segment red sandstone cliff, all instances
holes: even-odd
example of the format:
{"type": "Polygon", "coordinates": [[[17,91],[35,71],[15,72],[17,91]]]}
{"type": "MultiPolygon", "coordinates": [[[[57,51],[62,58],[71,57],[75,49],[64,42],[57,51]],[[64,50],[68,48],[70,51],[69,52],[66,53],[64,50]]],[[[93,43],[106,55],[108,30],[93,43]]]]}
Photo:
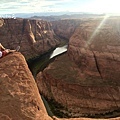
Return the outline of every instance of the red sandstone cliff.
{"type": "Polygon", "coordinates": [[[40,92],[49,99],[53,99],[57,102],[65,107],[59,109],[62,113],[66,114],[70,117],[79,117],[81,116],[92,117],[98,116],[96,117],[107,116],[105,117],[114,116],[119,116],[120,104],[120,65],[120,49],[119,34],[119,30],[120,18],[111,17],[109,18],[105,17],[103,18],[95,19],[91,19],[84,21],[82,21],[80,25],[70,39],[69,46],[67,54],[56,58],[54,62],[49,65],[46,69],[37,76],[37,81],[40,92]]]}
{"type": "Polygon", "coordinates": [[[53,48],[61,42],[59,41],[51,28],[51,24],[49,22],[40,20],[36,20],[20,19],[8,19],[10,18],[2,20],[1,18],[0,23],[0,41],[6,48],[10,48],[12,49],[16,48],[16,46],[20,45],[21,47],[20,52],[27,58],[25,59],[32,58],[38,56],[43,53],[46,52],[52,48],[53,48]]]}
{"type": "MultiPolygon", "coordinates": [[[[55,110],[62,112],[63,113],[63,117],[68,117],[66,116],[73,117],[78,117],[82,116],[86,117],[99,116],[101,117],[102,115],[105,116],[109,113],[113,114],[115,110],[119,110],[120,100],[119,92],[120,88],[119,85],[112,85],[110,80],[110,84],[108,79],[108,84],[103,81],[100,80],[102,79],[85,79],[84,77],[84,73],[82,73],[83,75],[81,78],[81,72],[75,63],[72,62],[67,55],[63,55],[58,58],[51,64],[50,63],[49,67],[45,69],[43,73],[39,73],[37,77],[37,82],[40,92],[49,99],[53,99],[64,106],[63,108],[59,110],[59,108],[55,110]]],[[[114,114],[119,115],[119,113],[116,114],[116,111],[114,114]]]]}
{"type": "Polygon", "coordinates": [[[34,79],[31,73],[28,68],[27,64],[24,57],[19,53],[15,52],[17,53],[10,54],[1,59],[0,60],[0,120],[50,120],[52,119],[48,116],[47,115],[46,110],[44,106],[38,91],[38,89],[34,79]]]}
{"type": "Polygon", "coordinates": [[[81,24],[74,34],[71,38],[69,44],[68,53],[70,57],[78,66],[81,71],[81,76],[84,75],[84,79],[92,79],[97,80],[97,79],[105,84],[106,82],[106,84],[114,86],[119,85],[120,73],[119,75],[120,69],[120,49],[119,30],[120,18],[118,17],[109,17],[111,18],[104,17],[106,18],[95,20],[90,20],[86,22],[81,23],[81,24]]]}

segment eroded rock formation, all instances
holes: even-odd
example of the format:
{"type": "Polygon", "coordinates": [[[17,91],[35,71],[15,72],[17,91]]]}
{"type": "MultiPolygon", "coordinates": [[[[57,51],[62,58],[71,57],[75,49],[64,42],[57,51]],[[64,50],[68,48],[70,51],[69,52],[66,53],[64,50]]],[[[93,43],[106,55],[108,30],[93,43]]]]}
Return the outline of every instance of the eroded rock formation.
{"type": "Polygon", "coordinates": [[[51,120],[51,119],[47,114],[46,110],[41,99],[37,86],[34,79],[32,75],[22,54],[15,52],[17,53],[12,53],[0,59],[0,120],[47,120],[51,120]]]}
{"type": "Polygon", "coordinates": [[[40,20],[36,20],[20,19],[12,19],[6,18],[8,19],[1,19],[0,22],[0,41],[6,48],[10,48],[12,49],[16,48],[16,46],[20,45],[21,47],[20,51],[22,52],[22,53],[26,58],[27,59],[35,57],[40,55],[53,48],[57,45],[58,45],[60,41],[59,41],[51,28],[51,24],[48,22],[40,20]]]}
{"type": "Polygon", "coordinates": [[[66,115],[66,114],[70,117],[82,117],[80,116],[89,117],[111,117],[120,116],[120,58],[120,42],[119,37],[120,29],[119,25],[120,25],[120,17],[112,17],[104,16],[106,17],[95,19],[91,19],[84,21],[82,21],[80,25],[76,30],[70,39],[69,46],[67,54],[55,59],[55,61],[49,65],[46,69],[37,76],[37,80],[40,92],[49,99],[53,99],[54,100],[63,106],[63,107],[58,110],[66,115]]]}

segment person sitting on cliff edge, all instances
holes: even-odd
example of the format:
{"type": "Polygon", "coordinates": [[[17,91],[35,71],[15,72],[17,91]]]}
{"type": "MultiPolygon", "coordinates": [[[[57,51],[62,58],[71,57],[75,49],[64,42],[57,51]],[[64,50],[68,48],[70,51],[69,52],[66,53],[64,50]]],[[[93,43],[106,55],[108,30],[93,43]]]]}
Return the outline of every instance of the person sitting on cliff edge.
{"type": "Polygon", "coordinates": [[[0,58],[1,58],[9,54],[10,53],[16,52],[19,51],[20,47],[21,46],[17,46],[17,48],[15,50],[7,49],[0,43],[0,58]]]}

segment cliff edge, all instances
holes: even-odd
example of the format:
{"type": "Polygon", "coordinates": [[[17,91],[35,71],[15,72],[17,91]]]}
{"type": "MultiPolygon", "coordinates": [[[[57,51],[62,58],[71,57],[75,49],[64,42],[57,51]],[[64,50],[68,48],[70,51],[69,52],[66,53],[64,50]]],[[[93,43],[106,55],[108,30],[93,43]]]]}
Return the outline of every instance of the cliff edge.
{"type": "Polygon", "coordinates": [[[51,119],[47,114],[46,110],[44,106],[37,88],[37,86],[33,77],[29,69],[25,60],[25,59],[21,53],[16,52],[8,55],[1,59],[0,60],[0,120],[45,120],[43,119],[51,120],[51,119]]]}

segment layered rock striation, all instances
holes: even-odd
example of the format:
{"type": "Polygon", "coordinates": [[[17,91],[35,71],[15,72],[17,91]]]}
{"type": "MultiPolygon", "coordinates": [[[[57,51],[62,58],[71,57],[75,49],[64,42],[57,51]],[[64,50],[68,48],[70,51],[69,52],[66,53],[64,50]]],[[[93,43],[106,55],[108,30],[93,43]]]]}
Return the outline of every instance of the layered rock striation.
{"type": "Polygon", "coordinates": [[[61,113],[62,111],[63,117],[82,117],[80,116],[88,117],[97,117],[104,118],[120,116],[120,73],[119,75],[120,69],[120,48],[119,31],[120,17],[112,17],[104,16],[106,17],[96,19],[92,19],[86,20],[81,22],[80,26],[76,29],[70,40],[67,54],[56,58],[54,62],[49,65],[46,69],[37,76],[37,80],[40,92],[50,100],[53,100],[63,106],[58,108],[61,113]]]}
{"type": "Polygon", "coordinates": [[[80,25],[80,27],[76,30],[75,34],[71,37],[69,45],[68,53],[71,59],[77,64],[81,71],[81,75],[84,74],[84,78],[87,79],[85,78],[96,79],[101,79],[97,81],[104,81],[101,83],[105,84],[115,86],[119,85],[119,80],[120,76],[119,72],[120,70],[119,66],[120,60],[120,49],[119,32],[119,27],[118,27],[120,23],[119,22],[120,18],[118,17],[110,17],[110,18],[106,16],[105,18],[96,20],[91,20],[80,25]]]}
{"type": "Polygon", "coordinates": [[[47,22],[48,21],[38,20],[21,19],[19,18],[15,19],[11,18],[8,18],[4,19],[0,19],[0,41],[6,48],[15,49],[19,44],[21,47],[20,52],[24,55],[26,59],[32,58],[44,53],[51,49],[55,48],[60,42],[60,41],[55,34],[51,27],[51,23],[47,22]]]}

